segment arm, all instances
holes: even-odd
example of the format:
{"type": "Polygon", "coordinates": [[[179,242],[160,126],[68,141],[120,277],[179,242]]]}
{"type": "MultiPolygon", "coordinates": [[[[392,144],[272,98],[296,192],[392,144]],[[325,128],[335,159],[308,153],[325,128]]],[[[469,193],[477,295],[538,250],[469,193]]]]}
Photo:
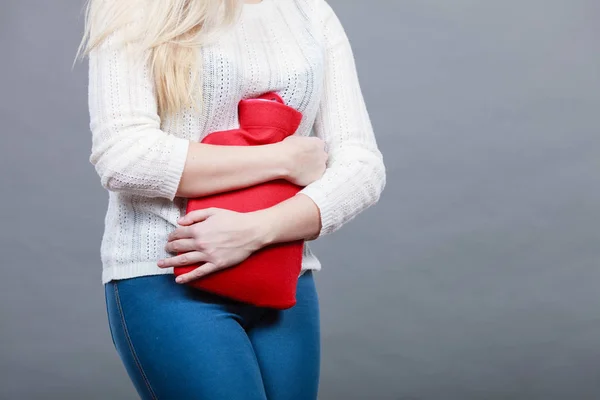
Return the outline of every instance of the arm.
{"type": "Polygon", "coordinates": [[[211,145],[191,142],[179,187],[175,195],[182,197],[198,197],[246,187],[272,180],[281,178],[288,179],[290,174],[286,164],[288,163],[284,152],[275,150],[276,145],[248,146],[225,146],[211,145]]]}
{"type": "Polygon", "coordinates": [[[274,179],[287,177],[289,173],[287,166],[289,154],[269,146],[220,146],[197,143],[168,134],[160,129],[160,122],[149,65],[129,62],[124,46],[119,45],[121,31],[117,30],[89,53],[89,98],[90,127],[92,134],[92,151],[89,159],[100,177],[102,186],[109,190],[151,197],[161,197],[173,200],[175,196],[194,197],[245,187],[274,179]]]}
{"type": "Polygon", "coordinates": [[[259,247],[263,247],[275,243],[293,241],[299,239],[312,240],[318,237],[321,227],[320,213],[319,209],[313,200],[305,195],[299,194],[276,205],[267,209],[256,211],[253,213],[256,217],[256,224],[259,232],[259,247]]]}
{"type": "Polygon", "coordinates": [[[364,210],[378,201],[387,181],[382,155],[377,146],[373,130],[361,90],[351,46],[340,22],[335,13],[325,0],[317,0],[318,12],[326,46],[324,92],[314,125],[314,133],[325,141],[329,154],[328,165],[322,177],[302,189],[295,197],[266,210],[260,211],[261,220],[265,221],[264,243],[284,242],[301,238],[311,240],[335,231],[364,210]]]}

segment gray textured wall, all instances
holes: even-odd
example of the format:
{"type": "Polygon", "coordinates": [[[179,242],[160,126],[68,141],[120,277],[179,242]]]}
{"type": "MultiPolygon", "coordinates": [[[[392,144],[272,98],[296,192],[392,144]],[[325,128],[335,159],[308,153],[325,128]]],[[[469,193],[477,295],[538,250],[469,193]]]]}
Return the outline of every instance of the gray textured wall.
{"type": "MultiPolygon", "coordinates": [[[[600,141],[598,116],[600,111],[600,7],[596,0],[372,0],[368,1],[330,0],[351,38],[366,99],[388,168],[388,185],[381,202],[338,232],[314,244],[325,268],[317,276],[322,309],[323,341],[322,399],[524,399],[600,399],[600,181],[600,141]]],[[[91,143],[87,110],[87,63],[70,69],[83,24],[80,1],[2,0],[0,7],[0,184],[2,188],[0,242],[3,266],[0,282],[0,399],[132,399],[137,398],[110,340],[100,279],[99,247],[107,198],[88,159],[91,143]]]]}

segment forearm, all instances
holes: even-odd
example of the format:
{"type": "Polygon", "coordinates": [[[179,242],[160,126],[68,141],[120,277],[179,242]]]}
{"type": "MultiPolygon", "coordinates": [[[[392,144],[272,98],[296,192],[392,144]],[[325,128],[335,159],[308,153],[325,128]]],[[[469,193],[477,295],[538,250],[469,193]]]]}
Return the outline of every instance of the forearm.
{"type": "Polygon", "coordinates": [[[282,152],[273,145],[251,146],[221,146],[192,142],[189,147],[184,169],[177,192],[177,196],[190,198],[203,196],[251,186],[276,179],[285,178],[288,174],[287,159],[282,152]]]}
{"type": "Polygon", "coordinates": [[[320,215],[319,208],[309,197],[302,194],[298,194],[272,207],[253,212],[259,222],[261,233],[261,241],[263,245],[292,241],[301,239],[308,240],[314,239],[318,234],[321,228],[320,223],[320,215]]]}

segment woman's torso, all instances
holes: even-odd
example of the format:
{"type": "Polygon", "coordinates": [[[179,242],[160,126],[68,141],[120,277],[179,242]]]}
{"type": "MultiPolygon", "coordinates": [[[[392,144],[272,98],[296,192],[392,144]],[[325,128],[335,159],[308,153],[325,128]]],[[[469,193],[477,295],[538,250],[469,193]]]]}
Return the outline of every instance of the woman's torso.
{"type": "MultiPolygon", "coordinates": [[[[198,54],[202,59],[202,108],[200,112],[184,110],[176,118],[166,118],[161,127],[167,133],[194,141],[199,141],[210,132],[238,128],[237,105],[239,100],[256,96],[268,91],[277,91],[286,103],[302,113],[304,117],[295,135],[310,136],[322,94],[324,53],[322,38],[312,0],[265,0],[257,4],[246,4],[239,23],[213,43],[199,49],[198,54]]],[[[154,274],[172,273],[172,269],[162,269],[155,266],[158,259],[170,256],[164,249],[168,234],[177,227],[176,220],[185,213],[187,199],[176,197],[173,202],[163,198],[152,198],[109,191],[109,202],[101,248],[103,268],[102,281],[106,282],[112,279],[154,274]]],[[[309,247],[305,245],[302,269],[320,269],[320,263],[309,247]]]]}

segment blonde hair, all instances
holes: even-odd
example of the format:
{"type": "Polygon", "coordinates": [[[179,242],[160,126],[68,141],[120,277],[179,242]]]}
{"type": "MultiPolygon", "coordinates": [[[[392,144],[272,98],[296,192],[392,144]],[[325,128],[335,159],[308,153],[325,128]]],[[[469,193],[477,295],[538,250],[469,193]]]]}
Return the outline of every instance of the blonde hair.
{"type": "Polygon", "coordinates": [[[146,63],[150,60],[159,115],[163,118],[167,115],[173,114],[187,106],[200,105],[202,84],[198,84],[201,76],[198,72],[202,69],[201,60],[197,53],[198,48],[208,43],[237,21],[243,7],[242,0],[86,0],[84,34],[78,49],[75,61],[87,55],[112,33],[127,27],[127,38],[124,43],[128,49],[134,49],[137,60],[146,63]]]}

